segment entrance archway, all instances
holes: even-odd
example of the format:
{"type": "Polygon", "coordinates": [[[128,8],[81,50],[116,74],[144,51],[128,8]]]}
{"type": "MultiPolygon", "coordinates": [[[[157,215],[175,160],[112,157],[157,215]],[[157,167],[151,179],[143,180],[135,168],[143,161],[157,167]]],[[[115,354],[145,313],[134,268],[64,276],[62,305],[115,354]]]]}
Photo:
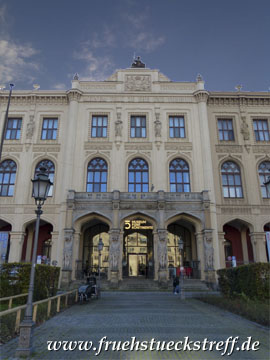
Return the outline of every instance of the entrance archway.
{"type": "Polygon", "coordinates": [[[0,219],[0,264],[4,263],[8,261],[10,245],[10,232],[12,228],[11,224],[10,224],[5,221],[0,219]]]}
{"type": "Polygon", "coordinates": [[[129,219],[125,220],[124,226],[123,249],[122,275],[126,278],[131,278],[138,277],[143,279],[147,278],[154,279],[154,263],[153,240],[153,225],[149,222],[141,217],[135,217],[137,218],[129,219]]]}

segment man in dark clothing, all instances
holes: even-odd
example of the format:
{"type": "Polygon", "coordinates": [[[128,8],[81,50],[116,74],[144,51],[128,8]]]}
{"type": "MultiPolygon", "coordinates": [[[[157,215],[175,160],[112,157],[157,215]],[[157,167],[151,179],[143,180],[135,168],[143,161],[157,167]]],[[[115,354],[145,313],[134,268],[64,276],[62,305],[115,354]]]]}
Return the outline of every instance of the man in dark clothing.
{"type": "Polygon", "coordinates": [[[175,277],[173,281],[173,290],[174,294],[178,294],[180,289],[179,288],[179,278],[177,277],[175,277]]]}

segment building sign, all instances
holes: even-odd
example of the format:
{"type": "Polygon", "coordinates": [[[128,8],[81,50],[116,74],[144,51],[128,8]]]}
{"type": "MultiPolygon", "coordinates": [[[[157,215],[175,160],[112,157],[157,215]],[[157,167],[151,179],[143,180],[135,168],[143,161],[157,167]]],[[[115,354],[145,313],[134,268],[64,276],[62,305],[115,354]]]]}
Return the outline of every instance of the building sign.
{"type": "Polygon", "coordinates": [[[153,229],[153,226],[148,224],[146,220],[125,220],[125,222],[124,229],[129,230],[127,229],[138,230],[144,230],[153,229]]]}

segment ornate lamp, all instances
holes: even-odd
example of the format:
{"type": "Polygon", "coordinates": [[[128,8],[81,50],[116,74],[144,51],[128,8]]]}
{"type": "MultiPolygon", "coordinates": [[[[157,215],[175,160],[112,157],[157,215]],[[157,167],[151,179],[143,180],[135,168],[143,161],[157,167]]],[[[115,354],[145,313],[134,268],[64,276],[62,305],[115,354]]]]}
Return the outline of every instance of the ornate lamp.
{"type": "Polygon", "coordinates": [[[47,198],[50,188],[53,184],[50,180],[46,172],[47,169],[45,167],[41,167],[39,173],[37,173],[35,177],[32,181],[33,185],[33,196],[35,200],[37,206],[42,206],[47,198]]]}

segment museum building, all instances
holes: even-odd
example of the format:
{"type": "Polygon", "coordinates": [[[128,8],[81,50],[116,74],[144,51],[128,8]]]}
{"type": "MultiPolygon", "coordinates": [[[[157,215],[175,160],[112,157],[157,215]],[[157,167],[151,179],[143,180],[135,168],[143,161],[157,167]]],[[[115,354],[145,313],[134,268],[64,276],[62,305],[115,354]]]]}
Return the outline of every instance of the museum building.
{"type": "MultiPolygon", "coordinates": [[[[237,265],[269,261],[265,234],[270,231],[270,193],[264,184],[270,175],[270,92],[244,92],[239,89],[233,92],[210,92],[205,89],[203,78],[199,74],[195,82],[173,82],[159,71],[147,68],[138,58],[130,68],[117,71],[105,81],[81,81],[76,73],[70,90],[64,91],[34,89],[33,91],[13,91],[0,166],[0,237],[1,262],[31,261],[36,214],[31,180],[41,167],[45,166],[53,185],[43,207],[38,244],[38,254],[44,262],[61,266],[61,284],[66,284],[98,271],[99,256],[98,245],[101,238],[104,245],[100,254],[101,276],[116,288],[125,279],[133,278],[150,279],[164,286],[180,265],[184,266],[186,276],[215,284],[216,270],[231,265],[235,257],[237,265]],[[179,252],[179,238],[184,241],[183,251],[179,252]]],[[[0,92],[1,131],[3,126],[8,98],[8,90],[0,92]]]]}

